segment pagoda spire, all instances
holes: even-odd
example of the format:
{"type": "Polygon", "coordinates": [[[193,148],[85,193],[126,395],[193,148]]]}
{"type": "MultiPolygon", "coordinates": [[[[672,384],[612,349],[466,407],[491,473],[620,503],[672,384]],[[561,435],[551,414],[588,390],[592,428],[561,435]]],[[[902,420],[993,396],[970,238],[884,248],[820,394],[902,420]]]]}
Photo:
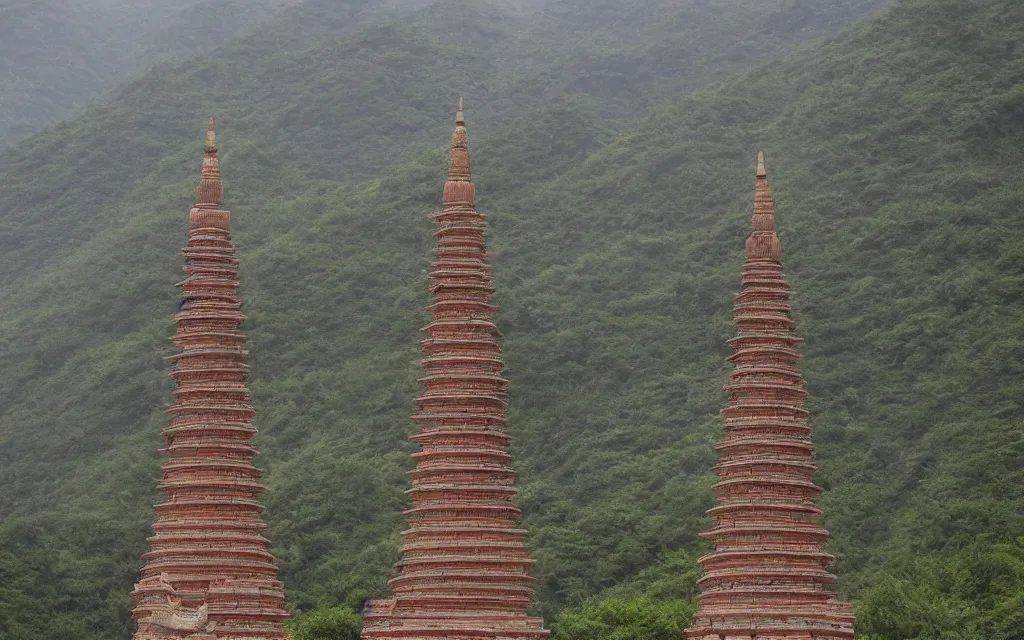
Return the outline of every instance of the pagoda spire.
{"type": "Polygon", "coordinates": [[[448,179],[444,186],[442,211],[433,214],[438,242],[436,259],[429,277],[434,302],[427,308],[433,317],[425,329],[422,387],[413,418],[421,429],[412,437],[420,446],[412,472],[411,508],[404,514],[408,523],[394,578],[390,582],[393,599],[372,601],[364,612],[363,639],[443,640],[448,639],[542,640],[550,637],[541,619],[527,616],[532,590],[530,573],[533,563],[524,542],[525,531],[517,526],[521,513],[515,505],[514,471],[510,465],[509,436],[505,434],[507,381],[500,376],[504,367],[497,339],[500,335],[491,318],[498,309],[488,301],[493,290],[484,241],[486,216],[475,211],[475,189],[470,179],[467,137],[461,99],[453,135],[448,179]]]}
{"type": "Polygon", "coordinates": [[[714,527],[702,535],[712,543],[714,551],[699,560],[706,573],[698,583],[701,590],[699,610],[686,634],[689,640],[853,640],[854,636],[853,606],[836,598],[835,577],[826,570],[833,557],[823,550],[830,535],[820,524],[822,513],[814,501],[822,489],[812,482],[816,468],[804,400],[808,395],[798,367],[800,339],[792,335],[791,290],[784,277],[781,261],[781,246],[774,224],[774,207],[768,186],[763,154],[758,154],[752,227],[746,243],[746,262],[734,310],[738,334],[731,340],[733,372],[726,390],[730,398],[724,414],[725,436],[717,446],[719,482],[713,486],[719,503],[708,512],[714,527]]]}
{"type": "Polygon", "coordinates": [[[197,207],[208,208],[222,206],[223,192],[214,126],[214,118],[210,116],[206,137],[205,150],[200,182],[197,192],[197,207]]]}
{"type": "Polygon", "coordinates": [[[170,357],[175,390],[165,431],[163,477],[158,487],[165,500],[155,507],[156,517],[140,581],[131,595],[138,627],[133,640],[220,640],[283,640],[286,616],[282,586],[277,579],[277,563],[268,550],[269,542],[262,534],[260,471],[253,465],[254,412],[249,403],[247,355],[238,288],[238,262],[230,236],[230,212],[222,206],[222,189],[213,123],[210,119],[196,204],[190,212],[189,239],[184,249],[185,273],[174,341],[180,351],[170,357]]]}
{"type": "Polygon", "coordinates": [[[456,120],[456,125],[452,135],[451,151],[449,165],[448,182],[459,182],[471,184],[470,163],[468,144],[468,137],[463,110],[463,100],[460,96],[456,120]]]}

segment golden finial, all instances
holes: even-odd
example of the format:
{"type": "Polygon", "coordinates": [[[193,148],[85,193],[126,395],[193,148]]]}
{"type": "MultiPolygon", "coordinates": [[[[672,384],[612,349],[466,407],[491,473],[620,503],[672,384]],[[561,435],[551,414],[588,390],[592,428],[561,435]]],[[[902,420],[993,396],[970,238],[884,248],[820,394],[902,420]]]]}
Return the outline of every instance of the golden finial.
{"type": "Polygon", "coordinates": [[[766,173],[764,161],[764,156],[763,152],[759,151],[757,158],[757,162],[756,177],[766,177],[766,173]]]}
{"type": "Polygon", "coordinates": [[[456,125],[459,126],[459,125],[464,126],[465,122],[463,110],[463,98],[460,94],[459,98],[456,119],[456,125]]]}

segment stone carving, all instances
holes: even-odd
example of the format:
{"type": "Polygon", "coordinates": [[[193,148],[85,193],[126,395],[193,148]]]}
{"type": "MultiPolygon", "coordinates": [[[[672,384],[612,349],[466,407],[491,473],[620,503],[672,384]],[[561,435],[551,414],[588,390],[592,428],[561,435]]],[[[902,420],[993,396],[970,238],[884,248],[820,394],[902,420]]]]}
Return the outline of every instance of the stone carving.
{"type": "Polygon", "coordinates": [[[834,558],[822,550],[830,535],[819,523],[822,513],[813,501],[821,490],[812,480],[816,468],[804,400],[807,394],[798,366],[800,339],[792,334],[790,291],[781,266],[781,245],[774,227],[774,211],[762,155],[758,155],[752,230],[746,244],[746,262],[734,311],[738,334],[731,340],[733,372],[726,389],[730,400],[724,412],[725,436],[716,448],[719,454],[717,493],[718,505],[709,511],[714,527],[702,535],[713,543],[715,551],[700,559],[706,573],[700,581],[700,605],[686,637],[690,640],[854,640],[852,605],[836,600],[834,576],[825,569],[834,558]]]}
{"type": "Polygon", "coordinates": [[[363,639],[421,640],[540,639],[549,637],[541,619],[527,616],[532,594],[530,571],[533,563],[523,542],[525,531],[516,525],[521,513],[515,505],[514,472],[510,465],[509,438],[503,430],[506,419],[507,381],[501,377],[503,363],[497,340],[500,334],[491,319],[497,308],[488,302],[493,289],[484,241],[486,217],[475,210],[475,190],[471,181],[466,130],[460,98],[442,210],[436,214],[437,258],[429,275],[434,301],[428,310],[433,314],[422,343],[424,376],[414,418],[421,430],[414,438],[419,444],[410,492],[413,507],[404,513],[408,522],[396,576],[390,582],[394,598],[369,602],[364,611],[363,639]]]}
{"type": "Polygon", "coordinates": [[[165,499],[155,507],[156,518],[141,578],[132,594],[133,614],[139,625],[135,640],[161,640],[165,638],[282,640],[287,616],[275,558],[268,552],[268,541],[262,534],[260,471],[253,464],[254,411],[248,402],[246,353],[238,288],[238,263],[230,236],[230,212],[222,206],[222,188],[213,122],[211,117],[196,206],[190,211],[189,239],[184,251],[186,263],[174,342],[181,350],[170,358],[176,388],[165,438],[163,477],[158,486],[165,499]]]}
{"type": "Polygon", "coordinates": [[[155,633],[161,637],[191,637],[191,635],[183,636],[181,632],[195,632],[211,630],[216,624],[208,622],[208,605],[204,603],[197,607],[188,607],[183,604],[176,591],[169,581],[167,574],[162,573],[156,577],[150,577],[137,584],[135,588],[148,594],[148,603],[138,621],[140,626],[144,626],[150,629],[149,633],[155,633]]]}
{"type": "MultiPolygon", "coordinates": [[[[195,631],[206,630],[208,622],[208,605],[204,603],[195,609],[184,608],[180,603],[175,603],[168,600],[167,607],[153,610],[148,617],[143,621],[168,630],[177,631],[195,631]]],[[[210,623],[210,631],[216,623],[210,623]]]]}

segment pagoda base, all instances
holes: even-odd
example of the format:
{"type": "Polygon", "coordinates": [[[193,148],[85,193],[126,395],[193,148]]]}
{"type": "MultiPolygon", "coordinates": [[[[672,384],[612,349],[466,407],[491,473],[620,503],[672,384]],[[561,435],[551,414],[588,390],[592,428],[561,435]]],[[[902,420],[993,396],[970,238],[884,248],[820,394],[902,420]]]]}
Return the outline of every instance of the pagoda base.
{"type": "Polygon", "coordinates": [[[697,611],[693,625],[685,631],[687,640],[855,640],[853,607],[845,603],[837,603],[813,612],[795,610],[759,611],[755,609],[744,610],[740,608],[697,611]]]}
{"type": "Polygon", "coordinates": [[[754,632],[731,630],[718,630],[711,633],[701,631],[706,635],[687,635],[687,640],[849,640],[855,637],[851,634],[847,635],[834,635],[830,632],[819,632],[806,630],[798,631],[785,631],[771,630],[754,632]]]}
{"type": "Polygon", "coordinates": [[[440,615],[433,611],[420,614],[404,612],[396,615],[394,608],[395,600],[376,600],[370,602],[364,612],[364,625],[361,638],[367,640],[399,639],[404,640],[548,640],[551,632],[543,628],[543,619],[535,617],[496,614],[492,615],[440,615]]]}

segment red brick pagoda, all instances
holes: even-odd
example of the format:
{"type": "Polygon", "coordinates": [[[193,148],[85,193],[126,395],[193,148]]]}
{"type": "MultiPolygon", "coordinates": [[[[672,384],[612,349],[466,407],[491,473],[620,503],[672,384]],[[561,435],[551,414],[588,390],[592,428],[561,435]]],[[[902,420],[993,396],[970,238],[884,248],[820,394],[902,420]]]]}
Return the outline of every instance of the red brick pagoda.
{"type": "Polygon", "coordinates": [[[163,477],[158,487],[165,500],[156,506],[156,518],[142,577],[131,594],[134,604],[133,616],[139,625],[134,640],[281,640],[285,613],[282,586],[277,579],[277,565],[262,534],[260,470],[253,466],[254,412],[248,401],[245,337],[240,329],[243,319],[238,292],[238,263],[229,232],[230,212],[223,207],[219,163],[211,117],[196,205],[190,212],[189,240],[183,252],[186,260],[182,302],[175,317],[177,332],[173,340],[181,351],[170,358],[176,388],[165,438],[163,477]]]}
{"type": "Polygon", "coordinates": [[[506,420],[507,381],[501,377],[503,363],[497,340],[500,334],[491,319],[497,308],[488,302],[493,290],[484,242],[486,216],[475,211],[475,186],[471,183],[467,135],[460,101],[453,138],[449,174],[443,193],[443,210],[434,214],[438,241],[437,258],[429,275],[434,301],[428,309],[433,316],[422,344],[424,376],[414,418],[421,430],[414,438],[422,449],[413,455],[418,465],[410,472],[412,508],[404,513],[408,522],[395,578],[390,581],[393,599],[371,602],[364,613],[363,639],[444,640],[512,640],[549,638],[541,619],[526,615],[531,601],[531,560],[524,544],[525,531],[516,525],[521,513],[515,505],[514,473],[508,452],[509,438],[503,431],[506,420]]]}
{"type": "Polygon", "coordinates": [[[708,511],[714,527],[702,535],[714,544],[714,551],[700,560],[706,573],[700,581],[700,605],[686,637],[690,640],[854,640],[853,606],[835,599],[835,577],[826,570],[833,557],[823,550],[830,534],[819,524],[822,514],[814,500],[821,490],[811,479],[816,470],[804,399],[807,395],[798,367],[800,339],[792,334],[790,290],[782,271],[780,242],[774,228],[774,211],[762,155],[758,155],[752,231],[746,242],[746,262],[734,310],[738,335],[729,341],[734,369],[727,390],[730,400],[724,412],[725,436],[718,446],[718,505],[708,511]]]}

